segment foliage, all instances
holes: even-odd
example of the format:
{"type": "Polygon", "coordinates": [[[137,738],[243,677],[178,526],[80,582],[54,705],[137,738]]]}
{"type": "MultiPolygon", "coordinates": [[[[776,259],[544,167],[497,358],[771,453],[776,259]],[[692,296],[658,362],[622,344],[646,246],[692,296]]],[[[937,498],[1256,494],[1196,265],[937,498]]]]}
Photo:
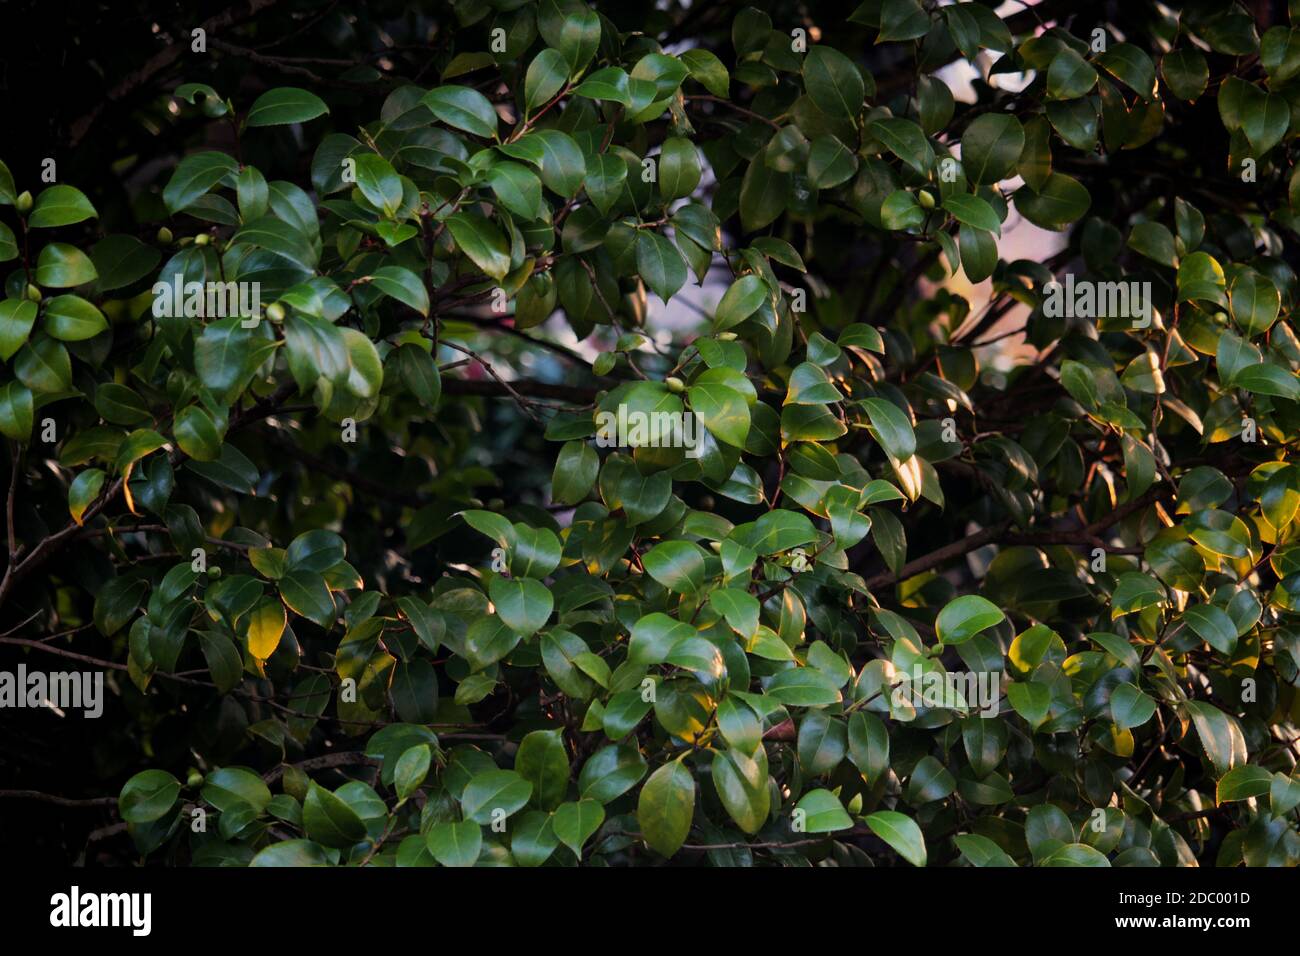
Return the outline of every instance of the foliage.
{"type": "Polygon", "coordinates": [[[72,632],[25,653],[30,666],[59,664],[40,650],[100,653],[115,667],[111,780],[138,855],[204,865],[762,864],[921,865],[1295,865],[1300,858],[1294,748],[1300,655],[1300,474],[1293,460],[1300,414],[1291,151],[1300,128],[1300,36],[1287,22],[1259,24],[1238,3],[1130,4],[1126,23],[1050,27],[982,5],[869,0],[858,8],[633,10],[566,0],[467,0],[437,14],[437,42],[412,68],[359,66],[342,73],[343,93],[289,75],[251,95],[215,88],[197,56],[169,102],[190,147],[112,228],[83,190],[0,169],[0,258],[10,261],[0,312],[0,427],[16,459],[0,611],[23,640],[72,632]],[[700,448],[603,447],[598,415],[628,410],[696,416],[700,448]],[[154,308],[175,275],[184,283],[260,283],[261,321],[154,308]],[[1074,283],[1149,282],[1148,321],[1047,306],[1067,272],[1074,283]],[[964,672],[998,676],[997,700],[910,700],[893,685],[964,672]],[[1041,261],[1000,256],[1001,233],[1019,219],[1065,235],[1064,250],[1041,261]],[[699,337],[675,341],[655,321],[711,276],[699,337]],[[1028,85],[975,82],[975,101],[957,103],[938,70],[961,59],[1028,85]],[[994,326],[1024,305],[1026,350],[999,356],[994,326]],[[981,312],[948,276],[993,285],[981,312]]]}

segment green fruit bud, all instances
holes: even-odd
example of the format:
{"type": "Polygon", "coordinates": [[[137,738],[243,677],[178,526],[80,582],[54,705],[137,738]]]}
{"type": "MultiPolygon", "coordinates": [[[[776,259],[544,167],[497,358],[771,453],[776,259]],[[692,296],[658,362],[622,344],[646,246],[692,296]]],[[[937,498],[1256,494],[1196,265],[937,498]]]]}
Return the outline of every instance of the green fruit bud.
{"type": "Polygon", "coordinates": [[[277,302],[268,306],[266,312],[267,318],[273,322],[278,323],[283,322],[286,315],[284,307],[277,302]]]}
{"type": "Polygon", "coordinates": [[[40,289],[32,284],[27,284],[25,292],[28,299],[33,302],[40,302],[42,297],[40,289]]]}
{"type": "Polygon", "coordinates": [[[199,246],[207,246],[211,241],[211,237],[207,234],[198,234],[194,239],[195,244],[199,246]]]}
{"type": "Polygon", "coordinates": [[[170,229],[165,226],[159,228],[157,235],[157,242],[164,244],[170,244],[173,240],[173,234],[170,229]]]}
{"type": "Polygon", "coordinates": [[[212,566],[207,569],[207,574],[209,578],[216,579],[222,577],[222,569],[218,566],[212,566]]]}
{"type": "Polygon", "coordinates": [[[186,781],[187,788],[197,788],[203,783],[204,777],[197,769],[190,769],[186,781]]]}
{"type": "Polygon", "coordinates": [[[918,196],[918,201],[922,208],[928,211],[934,209],[936,204],[933,196],[925,189],[919,191],[918,196]]]}
{"type": "Polygon", "coordinates": [[[718,340],[726,342],[735,341],[738,337],[737,333],[730,331],[725,331],[720,333],[716,336],[718,340]]]}
{"type": "Polygon", "coordinates": [[[666,379],[666,384],[670,392],[679,394],[685,391],[685,384],[679,377],[671,376],[666,379]]]}
{"type": "Polygon", "coordinates": [[[24,214],[32,208],[33,204],[33,198],[30,191],[25,191],[16,198],[15,205],[18,211],[24,214]]]}
{"type": "Polygon", "coordinates": [[[1228,321],[1228,317],[1226,313],[1222,311],[1219,311],[1214,314],[1213,318],[1216,323],[1220,325],[1225,325],[1228,321]]]}
{"type": "Polygon", "coordinates": [[[186,236],[181,238],[176,242],[179,246],[183,247],[191,245],[194,241],[193,237],[186,236]]]}

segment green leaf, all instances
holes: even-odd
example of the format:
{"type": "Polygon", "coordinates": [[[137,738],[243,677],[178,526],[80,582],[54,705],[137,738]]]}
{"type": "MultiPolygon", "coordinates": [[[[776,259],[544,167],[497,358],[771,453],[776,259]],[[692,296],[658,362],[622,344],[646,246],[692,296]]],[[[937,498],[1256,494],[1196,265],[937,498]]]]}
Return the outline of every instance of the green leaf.
{"type": "Polygon", "coordinates": [[[547,102],[564,86],[569,74],[569,65],[563,54],[556,50],[547,48],[541,51],[529,65],[525,77],[525,90],[524,101],[529,114],[547,102]]]}
{"type": "Polygon", "coordinates": [[[570,765],[562,734],[559,730],[549,731],[534,731],[526,735],[520,743],[515,758],[515,770],[532,785],[534,799],[539,807],[549,810],[556,808],[563,800],[567,792],[570,775],[570,765]]]}
{"type": "Polygon", "coordinates": [[[1017,209],[1032,223],[1046,229],[1059,230],[1083,217],[1091,204],[1091,197],[1087,190],[1079,181],[1060,173],[1052,172],[1040,190],[1032,190],[1027,187],[1017,191],[1015,198],[1017,209]]]}
{"type": "Polygon", "coordinates": [[[995,183],[1011,175],[1024,147],[1025,141],[1024,129],[1016,118],[1007,114],[987,113],[973,119],[962,137],[962,167],[969,181],[976,185],[987,185],[995,183]]]}
{"type": "Polygon", "coordinates": [[[105,481],[106,475],[102,469],[92,468],[79,473],[69,487],[68,497],[70,514],[77,525],[83,524],[83,516],[88,507],[97,499],[105,481]]]}
{"type": "Polygon", "coordinates": [[[38,257],[34,280],[40,285],[49,288],[69,288],[87,283],[95,279],[98,273],[89,257],[75,246],[62,243],[51,243],[43,248],[38,257]]]}
{"type": "Polygon", "coordinates": [[[975,834],[959,834],[954,837],[954,842],[965,859],[975,867],[1016,867],[1015,861],[995,843],[986,837],[975,834]]]}
{"type": "Polygon", "coordinates": [[[542,579],[555,570],[561,558],[561,544],[555,533],[546,528],[538,529],[516,522],[513,526],[513,541],[511,555],[511,570],[514,575],[542,579]]]}
{"type": "Polygon", "coordinates": [[[710,592],[708,599],[711,606],[723,615],[729,626],[737,632],[742,639],[748,640],[756,634],[759,624],[760,606],[756,597],[746,591],[736,588],[719,588],[710,592]]]}
{"type": "Polygon", "coordinates": [[[913,121],[901,118],[887,118],[876,120],[869,124],[868,131],[891,152],[921,174],[927,173],[934,163],[934,151],[921,128],[913,121]]]}
{"type": "Polygon", "coordinates": [[[766,689],[766,694],[785,706],[819,707],[835,704],[841,700],[841,694],[835,680],[821,671],[811,667],[800,667],[778,672],[766,689]]]}
{"type": "Polygon", "coordinates": [[[1256,394],[1276,396],[1293,401],[1300,401],[1300,379],[1296,374],[1269,363],[1259,363],[1242,368],[1233,378],[1232,384],[1256,394]]]}
{"type": "MultiPolygon", "coordinates": [[[[632,105],[628,74],[621,68],[612,66],[595,71],[587,76],[573,91],[574,95],[596,100],[602,100],[616,102],[628,108],[632,105]]],[[[565,67],[567,72],[567,61],[565,67]]]]}
{"type": "Polygon", "coordinates": [[[1173,235],[1165,225],[1153,222],[1142,222],[1134,226],[1127,241],[1129,247],[1158,263],[1173,268],[1177,267],[1177,254],[1173,235]]]}
{"type": "Polygon", "coordinates": [[[1092,847],[1078,843],[1063,845],[1042,860],[1040,865],[1047,867],[1107,867],[1111,865],[1107,857],[1092,847]]]}
{"type": "Polygon", "coordinates": [[[691,141],[682,137],[668,137],[663,143],[660,154],[658,175],[660,195],[667,201],[689,196],[699,184],[702,174],[697,149],[691,141]]]}
{"type": "Polygon", "coordinates": [[[500,162],[491,167],[487,174],[488,182],[497,198],[509,211],[527,220],[541,219],[544,215],[546,207],[543,202],[541,182],[535,174],[522,164],[507,162],[500,162]]]}
{"type": "Polygon", "coordinates": [[[667,858],[673,856],[689,836],[695,801],[695,783],[691,772],[681,758],[661,766],[651,775],[642,788],[637,804],[637,817],[642,836],[648,846],[667,858]]]}
{"type": "Polygon", "coordinates": [[[76,342],[92,338],[108,328],[108,323],[102,312],[87,300],[74,295],[65,294],[53,297],[44,304],[44,329],[51,337],[64,341],[76,342]]]}
{"type": "Polygon", "coordinates": [[[181,784],[173,775],[162,770],[153,769],[140,772],[131,777],[122,788],[118,801],[119,813],[123,821],[132,824],[147,824],[161,819],[172,809],[180,792],[181,784]]]}
{"type": "Polygon", "coordinates": [[[889,454],[900,461],[905,461],[916,452],[916,438],[910,422],[905,414],[893,403],[883,399],[871,398],[863,402],[871,423],[874,435],[889,454]]]}
{"type": "Polygon", "coordinates": [[[1274,775],[1262,767],[1247,765],[1237,767],[1229,771],[1218,781],[1216,791],[1216,801],[1218,805],[1262,796],[1272,790],[1274,775]]]}
{"type": "Polygon", "coordinates": [[[489,100],[476,90],[463,86],[449,85],[436,88],[425,94],[421,101],[438,119],[452,127],[480,137],[496,139],[497,135],[498,117],[489,100]]]}
{"type": "Polygon", "coordinates": [[[200,461],[212,461],[219,458],[223,437],[209,414],[201,406],[193,405],[187,407],[177,414],[173,423],[173,433],[182,451],[190,457],[200,461]]]}
{"type": "Polygon", "coordinates": [[[495,576],[489,584],[489,594],[497,613],[506,625],[525,638],[530,637],[545,625],[554,607],[554,600],[550,591],[539,582],[528,578],[510,579],[495,576]]]}
{"type": "Polygon", "coordinates": [[[931,20],[915,0],[884,0],[879,6],[880,18],[878,42],[913,40],[924,37],[931,29],[931,20]]]}
{"type": "Polygon", "coordinates": [[[449,867],[473,867],[479,856],[482,845],[482,832],[480,826],[472,821],[466,820],[461,822],[439,822],[430,827],[425,837],[427,849],[441,865],[449,867]]]}
{"type": "Polygon", "coordinates": [[[1254,150],[1256,155],[1262,155],[1282,140],[1290,124],[1290,109],[1286,98],[1277,93],[1269,93],[1252,97],[1246,102],[1242,117],[1242,129],[1254,150]]]}
{"type": "Polygon", "coordinates": [[[1199,98],[1206,90],[1209,78],[1208,64],[1203,53],[1191,45],[1186,45],[1164,55],[1161,61],[1161,74],[1169,90],[1179,99],[1193,101],[1199,98]]]}
{"type": "Polygon", "coordinates": [[[1182,619],[1197,635],[1215,649],[1226,656],[1231,656],[1236,648],[1238,636],[1236,627],[1228,614],[1218,607],[1208,604],[1201,604],[1187,608],[1182,619]]]}
{"type": "Polygon", "coordinates": [[[640,666],[662,663],[666,661],[674,646],[683,640],[696,636],[693,628],[660,612],[655,612],[643,617],[633,626],[629,640],[628,659],[630,663],[640,666]]]}
{"type": "Polygon", "coordinates": [[[1047,85],[1048,95],[1054,99],[1073,99],[1086,95],[1097,83],[1097,74],[1094,68],[1074,50],[1067,45],[1053,58],[1047,73],[1047,85]]]}
{"type": "Polygon", "coordinates": [[[686,265],[675,245],[651,230],[642,230],[637,237],[636,248],[637,271],[645,281],[647,286],[666,304],[685,283],[688,276],[686,265]]]}
{"type": "Polygon", "coordinates": [[[252,330],[244,327],[240,319],[233,317],[214,322],[206,326],[197,338],[194,347],[194,366],[201,382],[215,393],[223,395],[240,383],[243,378],[253,338],[252,330]]]}
{"type": "Polygon", "coordinates": [[[305,122],[330,112],[325,102],[315,95],[303,89],[291,87],[282,87],[267,91],[255,100],[244,120],[245,127],[261,127],[305,122]]]}
{"type": "Polygon", "coordinates": [[[295,839],[272,844],[258,852],[249,863],[249,867],[290,867],[294,868],[328,866],[330,861],[325,849],[313,841],[302,839],[295,839]]]}
{"type": "Polygon", "coordinates": [[[36,198],[33,208],[28,219],[28,226],[34,228],[50,228],[73,224],[98,216],[97,212],[86,196],[78,189],[65,185],[52,185],[43,190],[36,198]]]}
{"type": "Polygon", "coordinates": [[[386,295],[408,305],[422,315],[429,315],[429,300],[427,291],[419,277],[412,270],[396,265],[387,265],[379,268],[372,274],[371,284],[386,295]]]}
{"type": "Polygon", "coordinates": [[[399,799],[406,800],[420,788],[426,778],[431,765],[432,753],[429,744],[419,744],[406,750],[399,759],[394,770],[394,783],[399,799]]]}
{"type": "Polygon", "coordinates": [[[13,371],[18,380],[34,392],[57,393],[69,390],[72,386],[72,369],[68,351],[61,343],[47,336],[39,335],[21,348],[14,359],[13,371]]]}
{"type": "Polygon", "coordinates": [[[938,640],[946,644],[963,644],[981,632],[1002,622],[1005,618],[1004,613],[989,601],[979,595],[965,595],[948,603],[939,614],[935,626],[938,640]]]}
{"type": "Polygon", "coordinates": [[[1270,279],[1253,270],[1242,270],[1234,280],[1229,293],[1232,315],[1237,324],[1252,338],[1269,330],[1280,312],[1281,301],[1280,293],[1270,279]]]}
{"type": "Polygon", "coordinates": [[[589,494],[597,478],[600,463],[599,457],[591,445],[584,441],[576,440],[565,443],[557,457],[552,477],[552,499],[559,504],[577,504],[589,494]]]}
{"type": "Polygon", "coordinates": [[[715,54],[703,48],[691,48],[680,53],[680,59],[688,68],[690,77],[701,83],[712,94],[725,99],[729,97],[729,74],[725,66],[715,54]]]}
{"type": "Polygon", "coordinates": [[[1242,732],[1235,719],[1210,703],[1201,701],[1189,701],[1185,705],[1190,714],[1203,748],[1218,776],[1226,775],[1230,770],[1247,762],[1246,746],[1242,732]]]}
{"type": "Polygon", "coordinates": [[[705,554],[697,544],[685,541],[667,541],[659,544],[644,553],[642,559],[646,572],[658,582],[673,591],[685,594],[695,594],[704,584],[705,554]]]}
{"type": "Polygon", "coordinates": [[[742,229],[747,232],[760,230],[775,221],[786,209],[791,187],[791,175],[770,168],[760,155],[751,161],[742,179],[739,201],[739,207],[742,229]]]}
{"type": "Polygon", "coordinates": [[[501,147],[507,154],[534,162],[530,157],[535,150],[543,184],[554,192],[567,199],[573,197],[583,185],[587,170],[583,154],[571,136],[559,130],[540,130],[528,134],[516,142],[514,152],[510,147],[501,147]]]}
{"type": "Polygon", "coordinates": [[[461,797],[462,809],[467,819],[483,825],[488,825],[503,817],[507,817],[526,805],[533,792],[533,785],[517,772],[504,770],[488,770],[474,776],[466,787],[461,797]]]}
{"type": "Polygon", "coordinates": [[[692,411],[716,439],[734,447],[743,447],[751,425],[750,407],[743,394],[727,386],[712,382],[700,382],[688,388],[687,393],[692,411]]]}
{"type": "Polygon", "coordinates": [[[335,605],[324,580],[320,574],[301,570],[288,572],[278,583],[281,597],[289,609],[328,630],[335,620],[335,605]]]}
{"type": "Polygon", "coordinates": [[[807,95],[819,109],[830,116],[854,119],[862,109],[865,96],[865,88],[862,76],[855,64],[846,56],[833,48],[817,44],[805,55],[801,70],[807,95]]]}
{"type": "Polygon", "coordinates": [[[578,784],[579,792],[584,802],[589,799],[604,804],[609,803],[636,785],[646,773],[646,761],[635,744],[607,745],[588,758],[580,771],[578,784]]]}
{"type": "Polygon", "coordinates": [[[860,770],[869,785],[874,785],[889,768],[890,743],[887,729],[881,719],[874,714],[859,709],[850,716],[847,733],[849,760],[860,770]]]}
{"type": "Polygon", "coordinates": [[[943,208],[955,217],[962,224],[1001,235],[1001,222],[994,210],[985,200],[973,195],[962,193],[955,193],[944,201],[943,208]]]}
{"type": "Polygon", "coordinates": [[[759,276],[748,273],[733,282],[720,301],[714,315],[714,327],[716,331],[725,331],[743,322],[756,312],[768,296],[767,286],[759,276]]]}
{"type": "Polygon", "coordinates": [[[90,248],[89,255],[98,274],[98,287],[101,292],[110,291],[126,287],[151,274],[161,260],[161,252],[131,236],[116,234],[101,239],[90,248]]]}
{"type": "Polygon", "coordinates": [[[829,189],[847,182],[857,172],[859,164],[858,159],[852,151],[833,135],[825,134],[815,138],[811,144],[807,165],[807,173],[812,185],[820,189],[829,189]]]}
{"type": "Polygon", "coordinates": [[[537,16],[538,31],[547,44],[561,52],[569,64],[569,75],[576,76],[589,63],[596,52],[601,40],[601,21],[596,12],[582,3],[569,3],[564,0],[542,0],[538,7],[537,16]]]}
{"type": "Polygon", "coordinates": [[[893,811],[881,810],[865,816],[864,821],[871,830],[914,866],[925,867],[927,859],[925,841],[921,830],[915,822],[904,814],[893,811]]]}
{"type": "Polygon", "coordinates": [[[505,240],[499,231],[479,211],[463,210],[446,219],[448,228],[460,249],[486,274],[499,281],[503,280],[510,270],[510,252],[505,240]]]}
{"type": "Polygon", "coordinates": [[[853,822],[836,796],[828,790],[822,789],[808,791],[796,804],[795,811],[797,815],[802,811],[803,822],[802,829],[796,828],[796,832],[819,833],[827,833],[852,828],[853,822]]]}
{"type": "Polygon", "coordinates": [[[174,214],[188,208],[217,184],[227,181],[233,186],[239,168],[235,159],[227,154],[213,151],[190,154],[181,161],[163,191],[163,200],[169,211],[174,214]]]}
{"type": "Polygon", "coordinates": [[[1154,714],[1157,704],[1132,683],[1125,682],[1117,685],[1111,693],[1110,710],[1113,721],[1122,731],[1144,725],[1154,714]]]}
{"type": "Polygon", "coordinates": [[[381,156],[374,153],[365,152],[353,157],[355,165],[356,186],[369,203],[382,211],[385,216],[391,217],[401,208],[403,200],[403,188],[400,178],[391,164],[381,156]]]}
{"type": "Polygon", "coordinates": [[[604,807],[595,799],[583,799],[576,802],[567,802],[558,807],[552,816],[552,824],[555,835],[581,859],[582,847],[600,827],[605,817],[604,807]]]}
{"type": "Polygon", "coordinates": [[[1156,73],[1154,64],[1145,51],[1131,43],[1110,44],[1106,51],[1096,56],[1096,63],[1102,68],[1128,87],[1147,103],[1156,98],[1156,73]]]}
{"type": "Polygon", "coordinates": [[[38,310],[36,304],[26,299],[16,299],[8,298],[0,301],[0,358],[7,362],[27,341],[36,319],[38,310]]]}

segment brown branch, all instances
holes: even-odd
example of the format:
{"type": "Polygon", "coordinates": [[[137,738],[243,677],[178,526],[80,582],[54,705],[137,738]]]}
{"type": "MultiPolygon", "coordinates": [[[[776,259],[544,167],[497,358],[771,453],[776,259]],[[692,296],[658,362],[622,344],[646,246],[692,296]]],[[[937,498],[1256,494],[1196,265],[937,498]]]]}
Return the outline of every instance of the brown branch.
{"type": "Polygon", "coordinates": [[[1095,544],[1100,533],[1135,512],[1170,493],[1171,489],[1162,484],[1149,490],[1138,498],[1119,506],[1105,517],[1081,529],[1006,535],[1012,524],[1008,518],[907,563],[897,574],[887,572],[874,576],[866,582],[868,589],[887,587],[941,565],[986,545],[995,544],[1005,546],[1051,544],[1082,545],[1095,544]]]}
{"type": "MultiPolygon", "coordinates": [[[[138,69],[128,74],[111,89],[107,91],[92,110],[78,118],[71,126],[69,142],[72,147],[78,145],[104,111],[106,107],[126,98],[137,89],[144,86],[156,76],[169,68],[190,48],[191,36],[185,35],[178,40],[153,55],[138,69]]],[[[209,36],[226,28],[252,18],[260,12],[275,5],[279,0],[247,0],[246,4],[239,4],[231,7],[203,22],[200,27],[209,36]]]]}
{"type": "Polygon", "coordinates": [[[512,397],[516,394],[520,396],[563,401],[586,406],[594,403],[597,390],[593,388],[548,383],[527,379],[518,379],[511,381],[509,390],[501,382],[463,379],[443,379],[443,393],[449,395],[491,397],[512,397]]]}
{"type": "Polygon", "coordinates": [[[382,761],[359,751],[334,753],[307,759],[291,765],[282,764],[263,775],[263,780],[270,784],[280,779],[289,765],[303,771],[315,770],[357,765],[364,766],[380,766],[382,761]]]}
{"type": "Polygon", "coordinates": [[[114,797],[104,797],[80,799],[72,799],[33,790],[0,790],[0,799],[27,799],[71,808],[116,807],[118,800],[114,797]]]}

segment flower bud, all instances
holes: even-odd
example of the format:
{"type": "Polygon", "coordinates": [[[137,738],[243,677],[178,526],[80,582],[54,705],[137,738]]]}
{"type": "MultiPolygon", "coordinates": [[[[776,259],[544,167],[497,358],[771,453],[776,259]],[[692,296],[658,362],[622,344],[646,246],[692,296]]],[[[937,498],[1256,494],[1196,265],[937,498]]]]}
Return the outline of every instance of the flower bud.
{"type": "Polygon", "coordinates": [[[33,203],[33,199],[30,191],[25,191],[16,198],[15,205],[18,211],[24,214],[31,210],[33,203]]]}
{"type": "Polygon", "coordinates": [[[666,379],[666,384],[670,392],[679,394],[685,391],[685,384],[679,377],[671,376],[666,379]]]}
{"type": "Polygon", "coordinates": [[[169,228],[165,226],[159,228],[157,235],[157,242],[164,244],[170,244],[173,240],[173,234],[169,228]]]}

